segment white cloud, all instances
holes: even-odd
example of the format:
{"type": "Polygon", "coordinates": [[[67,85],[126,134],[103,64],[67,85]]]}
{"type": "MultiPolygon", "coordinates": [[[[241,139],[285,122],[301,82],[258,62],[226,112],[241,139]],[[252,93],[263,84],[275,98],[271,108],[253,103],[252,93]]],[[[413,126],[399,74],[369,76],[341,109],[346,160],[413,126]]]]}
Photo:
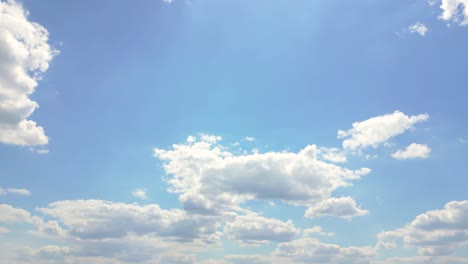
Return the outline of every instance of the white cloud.
{"type": "Polygon", "coordinates": [[[338,198],[330,198],[317,204],[313,206],[309,207],[305,213],[305,216],[309,218],[315,218],[325,216],[334,216],[349,219],[356,216],[361,216],[365,215],[369,213],[369,211],[358,208],[357,204],[356,204],[355,200],[350,197],[342,197],[338,198]]]}
{"type": "Polygon", "coordinates": [[[313,226],[313,227],[306,229],[303,230],[303,236],[312,236],[317,234],[317,235],[330,237],[335,235],[334,233],[330,232],[324,232],[322,228],[323,227],[317,226],[313,226]]]}
{"type": "Polygon", "coordinates": [[[0,186],[0,195],[14,194],[17,195],[26,195],[26,196],[31,194],[29,190],[22,188],[23,189],[7,188],[5,189],[0,186]]]}
{"type": "Polygon", "coordinates": [[[135,197],[143,200],[147,200],[148,199],[146,190],[144,189],[138,188],[140,189],[136,189],[132,191],[132,195],[135,197]]]}
{"type": "Polygon", "coordinates": [[[468,140],[466,140],[463,138],[459,138],[459,142],[464,143],[468,143],[468,140]]]}
{"type": "Polygon", "coordinates": [[[29,21],[27,17],[27,12],[24,11],[21,5],[12,0],[0,2],[0,54],[0,61],[2,61],[0,68],[0,143],[31,146],[38,145],[43,145],[48,143],[48,138],[45,134],[43,128],[39,126],[33,121],[27,119],[39,105],[28,97],[34,92],[37,85],[37,81],[41,79],[41,73],[43,73],[49,68],[49,63],[58,52],[53,50],[48,43],[48,33],[46,29],[39,24],[29,21]]]}
{"type": "Polygon", "coordinates": [[[237,216],[234,221],[230,222],[225,225],[224,232],[228,235],[231,240],[235,240],[244,245],[255,245],[266,244],[271,241],[282,242],[292,240],[294,236],[298,235],[300,233],[299,229],[295,227],[291,220],[285,222],[275,219],[266,218],[252,213],[250,214],[237,216]]]}
{"type": "Polygon", "coordinates": [[[338,132],[338,138],[346,139],[343,142],[343,148],[353,150],[364,148],[369,146],[376,147],[393,137],[399,135],[412,128],[414,124],[425,121],[430,117],[426,114],[422,114],[415,116],[408,116],[398,110],[393,113],[384,115],[370,118],[370,119],[360,122],[353,123],[353,128],[346,131],[340,130],[338,132]]]}
{"type": "Polygon", "coordinates": [[[189,144],[174,144],[171,150],[155,149],[155,156],[164,161],[164,169],[168,176],[169,191],[179,193],[179,199],[187,211],[208,214],[214,214],[225,211],[237,210],[243,202],[254,199],[267,200],[281,200],[290,204],[299,205],[312,205],[331,197],[331,193],[338,188],[349,186],[351,182],[370,172],[370,169],[364,168],[355,171],[322,161],[317,158],[318,152],[316,145],[309,145],[297,153],[289,152],[273,152],[237,155],[228,151],[225,147],[212,140],[203,140],[189,144]]]}
{"type": "Polygon", "coordinates": [[[274,255],[282,257],[287,257],[299,263],[327,263],[336,264],[340,263],[353,264],[369,263],[375,254],[375,249],[372,247],[349,247],[345,248],[334,244],[324,244],[313,238],[303,238],[290,242],[280,243],[275,250],[274,255]]]}
{"type": "Polygon", "coordinates": [[[147,234],[153,234],[163,237],[171,237],[183,241],[191,241],[197,239],[210,243],[217,239],[220,234],[217,230],[220,217],[189,215],[184,211],[178,209],[164,210],[155,204],[141,206],[136,204],[129,204],[98,200],[68,200],[51,203],[49,207],[37,209],[42,213],[59,219],[62,224],[67,227],[68,233],[72,236],[82,239],[91,239],[124,238],[132,234],[144,235],[147,234]]]}
{"type": "Polygon", "coordinates": [[[246,140],[250,142],[255,141],[255,138],[253,137],[245,137],[246,140]]]}
{"type": "Polygon", "coordinates": [[[443,11],[443,12],[440,16],[440,18],[446,21],[452,21],[459,24],[460,25],[467,25],[468,23],[468,0],[442,0],[441,6],[440,7],[443,11]]]}
{"type": "Polygon", "coordinates": [[[402,228],[395,230],[383,232],[378,235],[378,239],[384,243],[393,242],[393,243],[401,241],[404,246],[414,247],[418,249],[418,254],[422,256],[429,255],[451,255],[456,249],[468,246],[468,201],[453,201],[446,204],[444,209],[431,211],[418,215],[413,221],[402,228]]]}
{"type": "Polygon", "coordinates": [[[336,148],[320,148],[318,151],[319,154],[321,159],[335,163],[342,163],[347,162],[347,158],[345,154],[340,149],[336,148]]]}
{"type": "Polygon", "coordinates": [[[417,159],[415,158],[425,159],[429,157],[431,150],[427,145],[412,143],[407,147],[403,150],[399,150],[392,154],[392,157],[396,159],[402,160],[411,159],[417,159]]]}
{"type": "Polygon", "coordinates": [[[424,24],[420,22],[416,22],[416,23],[408,27],[408,30],[412,33],[416,33],[420,35],[421,36],[425,36],[426,32],[427,34],[428,29],[424,24]]]}

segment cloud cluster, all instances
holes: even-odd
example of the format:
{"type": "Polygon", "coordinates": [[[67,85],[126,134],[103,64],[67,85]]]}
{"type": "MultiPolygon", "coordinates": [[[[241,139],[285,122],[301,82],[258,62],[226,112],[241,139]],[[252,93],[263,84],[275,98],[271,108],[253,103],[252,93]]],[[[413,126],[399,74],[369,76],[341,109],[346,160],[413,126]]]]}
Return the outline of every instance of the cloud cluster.
{"type": "MultiPolygon", "coordinates": [[[[320,160],[318,148],[314,145],[310,145],[296,153],[285,151],[237,155],[228,151],[227,148],[217,142],[222,139],[211,136],[205,136],[198,140],[191,136],[189,143],[175,144],[170,150],[160,149],[154,149],[155,156],[164,162],[164,168],[168,177],[169,191],[177,193],[186,211],[204,214],[218,214],[222,212],[239,210],[242,203],[252,199],[263,200],[280,200],[290,204],[312,206],[331,198],[332,192],[341,187],[349,186],[351,182],[357,180],[362,176],[368,174],[371,170],[367,168],[352,170],[320,160]]],[[[330,211],[331,216],[334,211],[330,211]]]]}
{"type": "Polygon", "coordinates": [[[360,216],[365,215],[369,213],[369,211],[358,208],[357,204],[356,204],[355,200],[350,197],[342,197],[338,198],[330,198],[317,204],[313,206],[308,208],[305,214],[306,217],[311,218],[315,218],[325,216],[335,216],[343,218],[348,219],[348,220],[356,216],[360,216]]]}
{"type": "Polygon", "coordinates": [[[28,20],[27,13],[22,6],[14,1],[0,1],[0,60],[2,63],[0,65],[0,143],[31,146],[38,145],[43,145],[48,143],[48,138],[45,134],[43,128],[39,126],[33,121],[27,119],[39,105],[35,102],[28,97],[34,92],[37,82],[41,78],[41,74],[47,70],[50,62],[57,53],[48,43],[48,33],[46,29],[40,25],[28,20]]]}

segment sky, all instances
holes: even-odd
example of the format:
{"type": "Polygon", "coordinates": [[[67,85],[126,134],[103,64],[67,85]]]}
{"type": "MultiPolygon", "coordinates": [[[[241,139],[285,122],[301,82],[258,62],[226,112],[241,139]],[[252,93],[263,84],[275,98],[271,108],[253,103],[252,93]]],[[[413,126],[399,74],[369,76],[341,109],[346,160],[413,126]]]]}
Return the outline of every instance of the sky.
{"type": "Polygon", "coordinates": [[[319,0],[154,0],[124,1],[0,0],[0,263],[44,263],[269,264],[293,263],[371,264],[468,263],[468,89],[468,0],[329,1],[319,0]]]}

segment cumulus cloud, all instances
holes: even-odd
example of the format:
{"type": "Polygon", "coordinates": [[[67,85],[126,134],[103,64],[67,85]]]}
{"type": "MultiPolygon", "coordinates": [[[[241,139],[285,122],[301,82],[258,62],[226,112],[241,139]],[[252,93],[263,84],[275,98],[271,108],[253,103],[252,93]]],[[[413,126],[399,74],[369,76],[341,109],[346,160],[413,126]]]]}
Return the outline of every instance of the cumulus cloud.
{"type": "Polygon", "coordinates": [[[467,25],[468,23],[468,0],[442,0],[441,3],[440,7],[443,11],[443,12],[440,16],[441,19],[447,21],[454,21],[452,22],[457,23],[460,25],[467,25]]]}
{"type": "Polygon", "coordinates": [[[378,236],[379,241],[386,243],[390,242],[394,243],[398,242],[402,242],[404,246],[408,246],[417,248],[418,254],[422,256],[430,256],[451,255],[457,249],[468,245],[468,201],[453,201],[446,204],[443,210],[439,210],[429,211],[417,216],[413,221],[402,228],[395,230],[382,232],[378,236]]]}
{"type": "Polygon", "coordinates": [[[17,195],[26,195],[26,196],[31,194],[29,190],[22,188],[23,189],[7,188],[2,188],[0,185],[0,195],[14,194],[17,195]]]}
{"type": "Polygon", "coordinates": [[[408,30],[412,33],[416,33],[420,35],[421,36],[425,36],[426,32],[427,34],[428,29],[424,24],[420,22],[416,22],[416,23],[408,27],[408,30]]]}
{"type": "Polygon", "coordinates": [[[356,204],[355,200],[350,197],[342,197],[338,198],[330,198],[315,205],[311,207],[309,207],[305,213],[305,216],[309,218],[315,218],[325,216],[335,216],[347,219],[351,219],[352,217],[365,215],[369,213],[369,211],[358,208],[357,204],[356,204]]]}
{"type": "Polygon", "coordinates": [[[4,227],[1,227],[0,225],[0,235],[3,234],[9,233],[10,231],[10,230],[4,227]]]}
{"type": "Polygon", "coordinates": [[[313,238],[302,238],[290,242],[280,243],[274,252],[274,255],[281,257],[287,257],[299,263],[333,263],[331,264],[344,263],[350,264],[357,263],[369,263],[375,254],[375,248],[371,247],[340,247],[339,245],[331,244],[325,244],[313,238]]]}
{"type": "Polygon", "coordinates": [[[399,150],[392,154],[392,157],[396,159],[402,160],[411,159],[418,159],[416,158],[424,159],[428,158],[430,154],[431,150],[427,145],[421,144],[412,143],[407,147],[403,150],[399,150]]]}
{"type": "Polygon", "coordinates": [[[320,158],[323,160],[335,163],[342,163],[347,162],[347,158],[343,151],[337,148],[320,148],[318,151],[320,158]]]}
{"type": "Polygon", "coordinates": [[[271,241],[280,242],[289,241],[293,239],[293,237],[299,234],[300,230],[294,226],[291,220],[285,222],[275,219],[267,218],[254,214],[250,214],[244,215],[237,216],[235,220],[226,224],[224,230],[224,232],[228,235],[230,239],[235,240],[245,245],[253,245],[266,244],[271,241]]]}
{"type": "Polygon", "coordinates": [[[281,200],[287,203],[297,205],[312,205],[327,199],[331,197],[331,193],[338,188],[349,186],[351,182],[369,173],[371,169],[363,168],[354,171],[318,159],[318,148],[314,145],[308,146],[296,153],[285,151],[237,155],[228,151],[228,149],[212,139],[217,137],[208,137],[192,143],[174,144],[170,150],[160,149],[154,149],[155,157],[165,162],[163,166],[168,178],[170,192],[178,193],[185,210],[203,214],[216,214],[226,211],[238,210],[243,202],[254,199],[267,200],[281,200]]]}
{"type": "Polygon", "coordinates": [[[62,224],[66,226],[70,235],[82,239],[91,239],[124,238],[131,234],[146,235],[150,234],[162,237],[171,237],[183,241],[191,241],[197,239],[210,243],[217,239],[220,234],[217,229],[219,218],[207,216],[198,216],[188,215],[185,211],[177,209],[165,210],[154,204],[141,206],[136,204],[129,204],[98,200],[67,200],[52,203],[47,207],[37,209],[42,213],[59,219],[62,224]]]}
{"type": "Polygon", "coordinates": [[[376,147],[385,142],[391,138],[401,134],[410,129],[412,129],[414,124],[425,121],[430,117],[426,114],[422,114],[414,116],[408,116],[399,111],[395,111],[394,113],[373,117],[367,120],[353,123],[352,128],[346,131],[340,130],[338,132],[338,138],[344,139],[342,144],[344,149],[356,150],[371,146],[376,147]]]}
{"type": "Polygon", "coordinates": [[[46,29],[40,25],[28,20],[27,13],[20,5],[13,0],[0,2],[0,54],[0,61],[2,61],[0,68],[0,143],[31,146],[38,145],[43,145],[48,143],[48,137],[44,134],[44,129],[28,118],[38,106],[38,102],[32,101],[29,97],[34,91],[37,85],[37,81],[41,79],[41,74],[45,72],[49,67],[49,63],[57,53],[48,43],[48,33],[46,29]]]}
{"type": "Polygon", "coordinates": [[[134,190],[133,189],[132,194],[133,196],[142,200],[146,200],[148,199],[146,190],[144,189],[139,188],[134,190]]]}

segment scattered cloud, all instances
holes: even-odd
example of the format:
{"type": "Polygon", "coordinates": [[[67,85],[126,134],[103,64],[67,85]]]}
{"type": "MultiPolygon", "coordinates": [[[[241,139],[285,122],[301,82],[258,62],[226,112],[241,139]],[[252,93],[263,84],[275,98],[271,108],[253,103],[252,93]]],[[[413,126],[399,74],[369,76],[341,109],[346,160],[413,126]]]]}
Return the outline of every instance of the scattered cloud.
{"type": "Polygon", "coordinates": [[[453,201],[446,204],[442,210],[429,211],[417,216],[413,221],[402,228],[390,231],[383,232],[378,235],[379,242],[387,243],[395,243],[402,242],[404,247],[415,247],[420,256],[444,256],[451,255],[456,249],[468,246],[468,201],[453,201]]]}
{"type": "Polygon", "coordinates": [[[148,198],[147,193],[145,189],[138,188],[138,189],[133,190],[132,193],[133,196],[142,200],[147,200],[148,198]]]}
{"type": "Polygon", "coordinates": [[[408,27],[409,32],[414,33],[416,33],[420,35],[421,36],[425,36],[426,32],[427,34],[428,29],[425,25],[420,22],[416,22],[416,23],[408,27]]]}
{"type": "Polygon", "coordinates": [[[468,143],[468,140],[466,140],[463,138],[459,138],[459,142],[464,143],[468,143]]]}
{"type": "Polygon", "coordinates": [[[441,0],[441,4],[440,7],[443,11],[444,12],[440,15],[440,19],[449,22],[451,21],[458,24],[462,26],[467,25],[468,25],[468,0],[441,0]]]}
{"type": "Polygon", "coordinates": [[[352,128],[346,131],[340,130],[338,132],[338,138],[343,139],[343,149],[358,150],[369,146],[376,147],[385,142],[391,138],[401,134],[410,129],[412,129],[414,124],[425,121],[430,117],[426,114],[422,114],[415,116],[408,116],[399,111],[395,111],[394,113],[373,117],[367,120],[353,123],[352,128]]]}
{"type": "Polygon", "coordinates": [[[399,150],[392,154],[392,157],[396,159],[402,160],[411,159],[425,159],[429,157],[431,150],[427,145],[421,144],[412,143],[407,147],[403,150],[399,150]]]}
{"type": "Polygon", "coordinates": [[[44,129],[36,124],[36,122],[27,119],[33,112],[39,106],[37,102],[31,100],[30,96],[34,91],[41,76],[48,68],[50,62],[58,52],[49,46],[48,39],[48,33],[46,29],[40,25],[28,20],[27,13],[20,5],[13,0],[0,2],[0,14],[2,18],[0,22],[0,60],[2,62],[0,69],[0,143],[8,144],[33,146],[38,145],[44,145],[48,143],[48,138],[45,134],[44,129]]]}
{"type": "Polygon", "coordinates": [[[341,197],[339,198],[330,198],[315,205],[311,207],[309,207],[305,213],[305,217],[311,218],[315,218],[325,216],[334,216],[343,218],[350,219],[356,216],[361,216],[365,215],[369,213],[369,211],[358,208],[357,204],[356,204],[355,200],[350,197],[341,197]]]}
{"type": "Polygon", "coordinates": [[[31,195],[30,191],[26,189],[22,188],[24,189],[7,188],[5,189],[0,186],[0,195],[6,195],[10,194],[19,195],[31,195]]]}

